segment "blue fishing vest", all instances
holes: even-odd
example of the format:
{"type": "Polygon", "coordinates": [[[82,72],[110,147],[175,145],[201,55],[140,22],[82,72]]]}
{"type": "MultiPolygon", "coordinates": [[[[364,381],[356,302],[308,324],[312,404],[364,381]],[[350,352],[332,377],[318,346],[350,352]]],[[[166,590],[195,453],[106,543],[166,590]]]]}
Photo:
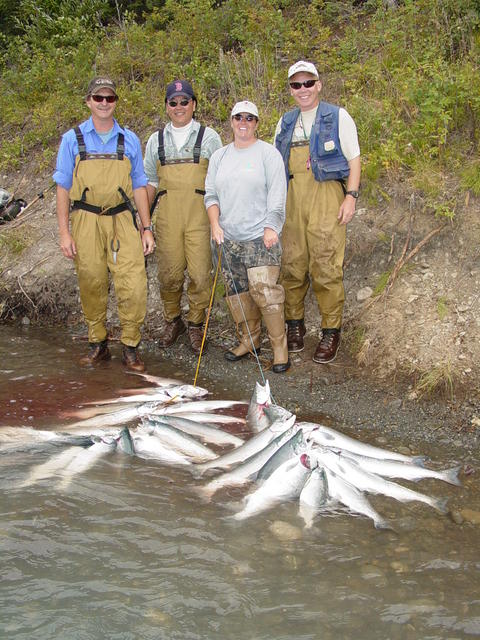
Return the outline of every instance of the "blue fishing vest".
{"type": "MultiPolygon", "coordinates": [[[[309,144],[311,168],[315,179],[320,182],[331,180],[342,180],[348,177],[350,171],[348,163],[341,149],[339,135],[339,107],[325,102],[320,102],[318,106],[315,121],[312,127],[309,144]]],[[[289,173],[288,165],[293,134],[298,117],[301,109],[297,108],[286,113],[282,118],[281,129],[275,140],[275,145],[283,157],[288,185],[289,173]]]]}

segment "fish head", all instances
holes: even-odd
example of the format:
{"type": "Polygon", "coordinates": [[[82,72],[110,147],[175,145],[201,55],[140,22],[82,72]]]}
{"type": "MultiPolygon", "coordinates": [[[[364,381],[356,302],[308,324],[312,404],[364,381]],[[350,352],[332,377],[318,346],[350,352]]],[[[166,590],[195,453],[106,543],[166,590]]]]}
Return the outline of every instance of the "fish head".
{"type": "Polygon", "coordinates": [[[182,385],[173,386],[165,391],[170,398],[199,398],[208,395],[208,391],[204,388],[198,387],[191,385],[186,384],[182,385]]]}
{"type": "Polygon", "coordinates": [[[275,422],[281,419],[285,420],[289,418],[293,415],[290,411],[278,405],[266,405],[263,409],[265,414],[271,423],[275,422]]]}
{"type": "Polygon", "coordinates": [[[160,403],[158,402],[148,402],[138,407],[137,412],[139,416],[144,416],[150,414],[148,413],[153,413],[160,403]]]}
{"type": "Polygon", "coordinates": [[[309,454],[305,453],[301,453],[299,457],[299,461],[306,469],[310,469],[310,470],[314,469],[317,465],[315,463],[315,458],[312,458],[309,454]]]}
{"type": "Polygon", "coordinates": [[[268,428],[274,433],[277,434],[283,433],[289,429],[294,425],[296,419],[295,415],[291,414],[289,418],[285,420],[285,419],[281,418],[272,423],[268,428]]]}

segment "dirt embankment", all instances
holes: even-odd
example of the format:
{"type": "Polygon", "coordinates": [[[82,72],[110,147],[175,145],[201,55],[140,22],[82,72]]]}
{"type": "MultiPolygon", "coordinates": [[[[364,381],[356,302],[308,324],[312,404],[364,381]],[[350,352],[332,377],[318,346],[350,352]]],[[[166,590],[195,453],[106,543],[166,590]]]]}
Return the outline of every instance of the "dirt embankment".
{"type": "MultiPolygon", "coordinates": [[[[455,221],[446,223],[422,212],[414,198],[395,197],[382,208],[370,208],[360,199],[356,216],[349,226],[345,276],[346,300],[343,340],[339,357],[330,366],[315,365],[311,359],[321,327],[314,297],[309,292],[306,312],[307,334],[305,351],[292,357],[293,367],[280,384],[283,404],[299,403],[299,398],[308,396],[312,407],[341,421],[379,423],[398,422],[398,412],[411,413],[411,430],[421,420],[433,429],[458,434],[480,435],[480,203],[472,198],[457,213],[455,221]]],[[[57,242],[54,194],[52,189],[19,219],[0,227],[0,320],[23,324],[40,323],[83,326],[74,266],[61,255],[57,242]]],[[[211,347],[203,365],[213,378],[231,373],[231,369],[224,369],[221,350],[233,343],[234,331],[224,304],[219,298],[214,305],[209,332],[211,347]]],[[[144,347],[153,349],[155,336],[162,321],[162,308],[157,284],[155,259],[151,256],[148,260],[149,292],[144,347]]],[[[21,190],[28,203],[48,183],[48,179],[35,179],[21,190]]],[[[190,353],[184,340],[166,353],[169,358],[189,361],[190,353]]],[[[242,363],[235,368],[235,375],[259,376],[253,363],[242,363]]],[[[113,291],[107,319],[114,335],[118,326],[113,291]]],[[[12,185],[3,176],[5,189],[13,189],[12,185]]],[[[268,353],[268,342],[265,338],[264,352],[268,353]]]]}

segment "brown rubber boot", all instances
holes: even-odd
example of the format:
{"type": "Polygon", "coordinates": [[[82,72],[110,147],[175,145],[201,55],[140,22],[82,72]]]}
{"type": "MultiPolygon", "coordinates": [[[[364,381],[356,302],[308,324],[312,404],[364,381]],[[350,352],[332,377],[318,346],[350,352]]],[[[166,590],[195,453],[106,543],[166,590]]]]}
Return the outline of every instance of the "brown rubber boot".
{"type": "Polygon", "coordinates": [[[265,324],[273,350],[273,362],[272,371],[276,373],[282,373],[290,369],[290,362],[288,358],[288,350],[284,316],[284,305],[285,295],[283,287],[278,282],[280,268],[269,264],[268,266],[256,267],[247,270],[250,295],[259,308],[265,324]]]}
{"type": "Polygon", "coordinates": [[[225,298],[233,319],[237,326],[237,331],[240,338],[240,342],[235,348],[224,353],[225,359],[234,362],[243,358],[253,352],[253,345],[257,353],[259,353],[260,338],[261,330],[261,313],[248,291],[230,296],[225,298]]]}
{"type": "Polygon", "coordinates": [[[180,335],[181,335],[186,331],[186,327],[181,317],[179,316],[172,321],[165,321],[165,325],[162,332],[159,337],[157,343],[160,348],[166,348],[174,344],[180,335]]]}
{"type": "Polygon", "coordinates": [[[145,371],[145,364],[140,358],[137,351],[137,347],[127,346],[129,345],[123,345],[122,352],[122,363],[126,369],[132,371],[141,373],[145,371]]]}
{"type": "Polygon", "coordinates": [[[79,363],[82,366],[91,366],[99,363],[100,362],[109,360],[112,357],[108,348],[108,343],[106,339],[104,341],[96,343],[89,343],[90,347],[88,353],[80,358],[79,363]]]}
{"type": "Polygon", "coordinates": [[[290,362],[288,356],[287,336],[286,336],[283,306],[280,309],[272,310],[277,305],[273,305],[269,308],[262,309],[263,318],[273,350],[273,362],[272,371],[276,373],[285,373],[290,367],[290,362]]]}

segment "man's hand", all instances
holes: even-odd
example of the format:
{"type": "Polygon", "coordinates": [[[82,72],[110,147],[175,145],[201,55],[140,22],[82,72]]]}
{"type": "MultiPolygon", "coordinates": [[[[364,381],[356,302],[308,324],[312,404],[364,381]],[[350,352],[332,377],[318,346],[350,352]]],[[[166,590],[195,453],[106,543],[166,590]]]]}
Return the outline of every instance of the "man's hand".
{"type": "Polygon", "coordinates": [[[152,231],[146,230],[148,231],[143,231],[142,236],[142,242],[144,254],[145,256],[153,253],[155,246],[155,240],[152,231]]]}
{"type": "Polygon", "coordinates": [[[340,207],[339,211],[338,218],[340,224],[348,224],[352,219],[355,213],[356,205],[356,199],[352,196],[346,195],[343,202],[340,207]]]}
{"type": "Polygon", "coordinates": [[[69,231],[64,231],[60,233],[59,240],[60,247],[63,254],[66,258],[73,260],[76,256],[77,252],[75,242],[72,236],[69,231]]]}

